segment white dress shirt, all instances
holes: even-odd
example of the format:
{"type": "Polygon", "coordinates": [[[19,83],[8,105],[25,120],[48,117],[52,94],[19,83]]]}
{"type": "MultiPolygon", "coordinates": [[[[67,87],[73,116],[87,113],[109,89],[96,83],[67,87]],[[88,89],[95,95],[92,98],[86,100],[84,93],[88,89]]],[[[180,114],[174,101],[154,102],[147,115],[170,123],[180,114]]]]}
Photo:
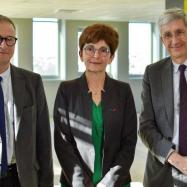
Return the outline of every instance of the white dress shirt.
{"type": "MultiPolygon", "coordinates": [[[[173,138],[172,142],[175,144],[176,148],[175,150],[178,151],[179,147],[179,114],[180,98],[179,86],[180,78],[180,73],[178,69],[180,65],[181,64],[175,64],[177,63],[173,62],[173,84],[174,100],[174,125],[173,138]]],[[[185,76],[187,80],[187,67],[185,70],[185,76]]],[[[187,59],[183,64],[187,66],[187,59]]]]}
{"type": "MultiPolygon", "coordinates": [[[[8,165],[12,163],[12,158],[14,151],[14,135],[13,118],[14,114],[13,107],[13,99],[12,84],[10,70],[10,65],[9,67],[6,71],[1,74],[0,75],[1,76],[3,80],[1,82],[2,87],[3,91],[4,99],[5,120],[6,130],[7,148],[8,165]]],[[[0,141],[0,161],[1,163],[2,147],[2,141],[0,141]]]]}

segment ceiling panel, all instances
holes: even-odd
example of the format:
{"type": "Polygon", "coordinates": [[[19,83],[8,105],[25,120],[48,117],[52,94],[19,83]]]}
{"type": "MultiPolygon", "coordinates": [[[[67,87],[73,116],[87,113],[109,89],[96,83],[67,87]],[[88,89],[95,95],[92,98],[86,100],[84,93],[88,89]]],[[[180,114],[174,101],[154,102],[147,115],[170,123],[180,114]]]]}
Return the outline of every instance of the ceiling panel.
{"type": "Polygon", "coordinates": [[[1,14],[8,16],[12,18],[22,18],[43,17],[47,17],[64,19],[81,20],[96,20],[119,21],[156,21],[161,12],[165,9],[165,1],[163,0],[102,0],[58,0],[6,0],[1,2],[0,10],[1,14]]]}

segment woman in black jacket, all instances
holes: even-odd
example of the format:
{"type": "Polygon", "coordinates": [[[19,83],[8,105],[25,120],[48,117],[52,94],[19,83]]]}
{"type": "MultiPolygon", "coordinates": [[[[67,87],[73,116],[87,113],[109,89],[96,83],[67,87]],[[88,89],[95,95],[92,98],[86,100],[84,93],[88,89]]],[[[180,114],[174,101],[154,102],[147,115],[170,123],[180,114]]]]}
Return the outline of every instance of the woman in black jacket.
{"type": "Polygon", "coordinates": [[[109,77],[106,72],[106,66],[112,63],[113,58],[118,45],[118,34],[111,26],[100,24],[96,24],[87,27],[83,32],[79,40],[79,54],[86,67],[85,73],[79,78],[69,81],[65,81],[61,83],[57,93],[54,110],[55,136],[55,149],[62,168],[61,179],[62,186],[85,187],[89,187],[93,186],[100,187],[124,187],[130,184],[131,179],[129,170],[133,162],[137,137],[137,120],[134,102],[130,86],[126,83],[115,80],[109,77]]]}

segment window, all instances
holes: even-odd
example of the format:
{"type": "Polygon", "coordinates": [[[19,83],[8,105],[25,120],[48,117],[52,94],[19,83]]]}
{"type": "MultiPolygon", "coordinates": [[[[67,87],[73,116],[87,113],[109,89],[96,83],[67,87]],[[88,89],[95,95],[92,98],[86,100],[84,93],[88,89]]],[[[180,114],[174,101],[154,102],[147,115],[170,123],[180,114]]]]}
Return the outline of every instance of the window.
{"type": "Polygon", "coordinates": [[[129,23],[129,74],[132,76],[141,76],[144,74],[145,68],[147,65],[151,63],[152,59],[152,46],[151,27],[151,23],[129,23]]]}
{"type": "Polygon", "coordinates": [[[59,34],[58,20],[56,19],[52,19],[34,18],[33,21],[33,71],[38,73],[42,75],[45,78],[58,78],[59,76],[59,34]]]}
{"type": "MultiPolygon", "coordinates": [[[[115,55],[115,56],[112,63],[111,64],[107,66],[106,71],[110,76],[116,79],[117,79],[117,72],[118,74],[117,69],[117,54],[118,54],[116,50],[115,55]]],[[[81,73],[85,71],[85,66],[83,62],[81,60],[79,56],[79,45],[78,48],[78,72],[81,73]]],[[[79,42],[79,38],[81,34],[83,29],[79,29],[78,34],[78,44],[79,42]]]]}
{"type": "MultiPolygon", "coordinates": [[[[78,72],[82,73],[83,72],[85,71],[85,67],[83,62],[81,60],[79,55],[79,44],[78,46],[77,50],[78,48],[78,72]]],[[[81,28],[78,32],[78,42],[76,43],[80,44],[79,43],[79,38],[82,32],[81,28]]]]}
{"type": "Polygon", "coordinates": [[[15,49],[14,54],[11,60],[12,64],[18,67],[19,63],[18,65],[18,44],[19,40],[18,39],[15,45],[15,49]]]}

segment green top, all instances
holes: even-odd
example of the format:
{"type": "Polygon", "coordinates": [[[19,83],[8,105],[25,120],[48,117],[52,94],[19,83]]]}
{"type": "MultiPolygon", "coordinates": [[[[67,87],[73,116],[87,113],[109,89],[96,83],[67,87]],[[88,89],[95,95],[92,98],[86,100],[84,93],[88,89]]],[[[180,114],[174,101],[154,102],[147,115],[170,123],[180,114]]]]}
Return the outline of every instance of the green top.
{"type": "MultiPolygon", "coordinates": [[[[92,178],[92,179],[94,186],[96,186],[102,178],[102,165],[103,151],[102,153],[103,147],[104,133],[103,124],[102,107],[101,103],[98,105],[96,105],[93,101],[92,108],[92,139],[94,147],[95,153],[94,168],[94,172],[92,178]]],[[[127,184],[122,187],[130,187],[130,183],[127,184]]],[[[65,187],[65,185],[61,184],[61,187],[65,187]]]]}
{"type": "Polygon", "coordinates": [[[92,139],[95,151],[94,169],[94,171],[92,179],[94,185],[96,186],[96,185],[102,178],[102,162],[103,154],[102,150],[103,144],[103,121],[102,112],[102,108],[101,104],[97,105],[93,102],[92,109],[92,139]]]}
{"type": "MultiPolygon", "coordinates": [[[[95,151],[94,169],[94,171],[92,179],[94,186],[96,186],[102,178],[102,165],[103,151],[102,153],[103,147],[104,133],[103,124],[102,107],[101,103],[98,105],[96,105],[93,101],[92,110],[92,139],[95,151]]],[[[122,186],[125,187],[130,187],[130,183],[127,184],[122,186]]]]}

